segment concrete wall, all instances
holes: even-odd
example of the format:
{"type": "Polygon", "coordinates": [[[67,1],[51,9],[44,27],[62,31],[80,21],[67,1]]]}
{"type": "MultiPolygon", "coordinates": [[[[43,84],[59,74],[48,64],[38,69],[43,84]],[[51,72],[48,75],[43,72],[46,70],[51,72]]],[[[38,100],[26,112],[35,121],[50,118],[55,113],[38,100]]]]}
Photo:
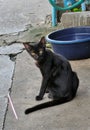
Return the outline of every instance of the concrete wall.
{"type": "Polygon", "coordinates": [[[80,26],[90,26],[90,11],[85,11],[87,12],[73,12],[63,13],[62,15],[61,22],[65,28],[69,27],[80,26]]]}

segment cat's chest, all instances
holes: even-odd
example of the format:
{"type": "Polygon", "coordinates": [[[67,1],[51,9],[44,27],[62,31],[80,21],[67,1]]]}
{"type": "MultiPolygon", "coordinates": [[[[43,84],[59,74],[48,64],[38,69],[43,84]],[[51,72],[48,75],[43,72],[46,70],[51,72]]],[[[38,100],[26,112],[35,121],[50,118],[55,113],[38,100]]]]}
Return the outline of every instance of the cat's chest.
{"type": "Polygon", "coordinates": [[[36,65],[40,70],[43,76],[45,75],[49,75],[47,74],[50,73],[52,64],[51,61],[45,61],[44,63],[40,64],[37,62],[36,61],[36,65]]]}
{"type": "Polygon", "coordinates": [[[43,63],[45,64],[42,64],[37,61],[36,60],[35,64],[41,71],[45,71],[47,67],[47,64],[43,63]]]}

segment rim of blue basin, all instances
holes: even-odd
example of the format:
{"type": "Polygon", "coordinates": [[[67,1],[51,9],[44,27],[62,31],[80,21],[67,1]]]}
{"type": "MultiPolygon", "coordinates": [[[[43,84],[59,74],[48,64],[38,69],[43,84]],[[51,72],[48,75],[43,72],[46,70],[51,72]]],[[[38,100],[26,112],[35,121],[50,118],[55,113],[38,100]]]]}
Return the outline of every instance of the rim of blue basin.
{"type": "MultiPolygon", "coordinates": [[[[82,34],[85,35],[83,34],[87,35],[86,34],[90,35],[90,26],[81,26],[79,27],[73,27],[59,30],[53,31],[55,32],[50,33],[46,36],[46,40],[50,43],[55,44],[67,44],[80,43],[90,41],[90,36],[86,38],[80,39],[70,40],[66,41],[68,40],[64,41],[65,40],[55,40],[52,38],[50,38],[51,36],[55,34],[55,35],[59,33],[61,33],[61,36],[63,31],[68,31],[73,30],[73,33],[68,34],[69,35],[76,34],[74,33],[78,34],[82,34]],[[84,32],[87,28],[89,31],[88,33],[88,31],[84,32]],[[76,31],[79,30],[79,33],[76,31]],[[81,29],[81,33],[80,31],[81,29]],[[83,30],[83,31],[82,32],[82,30],[83,30]],[[75,31],[77,32],[74,32],[75,31]]],[[[66,35],[67,34],[64,35],[65,37],[66,35]]]]}

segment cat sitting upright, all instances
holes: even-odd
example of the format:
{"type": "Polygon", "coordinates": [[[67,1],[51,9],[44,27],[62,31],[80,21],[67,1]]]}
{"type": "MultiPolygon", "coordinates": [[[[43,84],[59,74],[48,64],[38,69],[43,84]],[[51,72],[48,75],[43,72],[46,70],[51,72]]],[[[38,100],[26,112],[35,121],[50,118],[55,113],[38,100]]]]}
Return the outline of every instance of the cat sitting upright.
{"type": "Polygon", "coordinates": [[[70,64],[66,58],[61,55],[56,54],[51,51],[47,49],[46,48],[46,42],[44,37],[42,37],[39,43],[38,43],[34,45],[30,45],[27,43],[23,43],[28,53],[35,59],[37,67],[39,67],[40,70],[43,78],[42,81],[41,87],[38,96],[36,96],[36,100],[42,100],[45,93],[48,92],[48,97],[52,99],[52,101],[49,101],[35,106],[31,108],[29,108],[25,110],[25,114],[28,114],[35,111],[45,108],[57,105],[64,103],[65,103],[72,100],[75,96],[78,88],[79,82],[79,80],[76,73],[72,71],[71,65],[70,64]]]}

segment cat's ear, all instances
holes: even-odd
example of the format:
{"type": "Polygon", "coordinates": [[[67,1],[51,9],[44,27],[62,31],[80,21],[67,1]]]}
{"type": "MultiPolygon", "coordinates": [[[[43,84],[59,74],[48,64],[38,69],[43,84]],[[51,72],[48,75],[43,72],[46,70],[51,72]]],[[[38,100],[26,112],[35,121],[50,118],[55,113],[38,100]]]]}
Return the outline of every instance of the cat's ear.
{"type": "Polygon", "coordinates": [[[30,51],[32,48],[31,44],[30,46],[29,43],[23,43],[24,46],[27,51],[30,51]]]}
{"type": "Polygon", "coordinates": [[[39,44],[43,46],[44,47],[46,47],[46,41],[44,36],[43,36],[40,41],[39,44]]]}

